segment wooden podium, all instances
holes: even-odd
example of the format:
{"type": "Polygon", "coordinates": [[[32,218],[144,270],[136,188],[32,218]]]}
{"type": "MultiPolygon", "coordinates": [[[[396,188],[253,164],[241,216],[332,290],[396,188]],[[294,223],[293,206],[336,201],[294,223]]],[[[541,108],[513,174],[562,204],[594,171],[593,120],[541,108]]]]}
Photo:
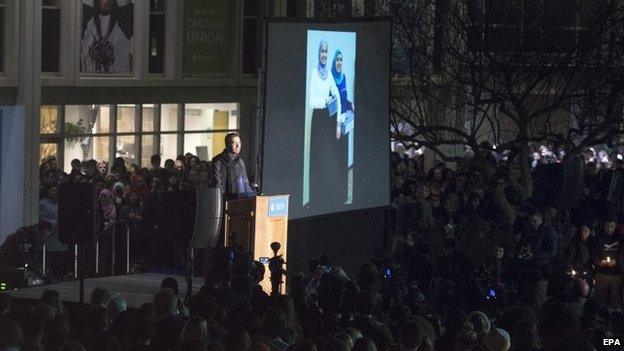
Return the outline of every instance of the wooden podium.
{"type": "MultiPolygon", "coordinates": [[[[287,242],[288,208],[289,195],[266,196],[261,195],[250,198],[226,201],[224,215],[225,245],[229,246],[230,234],[236,234],[236,243],[252,254],[254,260],[265,263],[265,274],[261,286],[266,293],[271,294],[270,272],[267,260],[274,256],[269,244],[276,242],[280,243],[281,248],[278,252],[287,263],[287,242]]],[[[284,286],[286,280],[284,275],[284,286]]]]}

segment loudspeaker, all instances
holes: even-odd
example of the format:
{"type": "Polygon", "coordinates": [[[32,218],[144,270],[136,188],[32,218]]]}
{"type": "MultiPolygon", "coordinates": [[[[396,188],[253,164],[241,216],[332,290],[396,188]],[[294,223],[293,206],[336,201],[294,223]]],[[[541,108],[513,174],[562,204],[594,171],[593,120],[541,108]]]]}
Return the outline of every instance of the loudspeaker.
{"type": "Polygon", "coordinates": [[[97,199],[94,184],[88,183],[69,183],[65,182],[60,184],[59,191],[59,220],[58,224],[59,232],[59,239],[62,243],[71,244],[90,244],[94,243],[97,225],[97,199]]]}
{"type": "Polygon", "coordinates": [[[215,249],[220,232],[221,224],[223,216],[223,196],[220,188],[197,187],[196,192],[196,215],[194,231],[191,241],[191,248],[196,249],[200,249],[210,247],[215,249]]]}

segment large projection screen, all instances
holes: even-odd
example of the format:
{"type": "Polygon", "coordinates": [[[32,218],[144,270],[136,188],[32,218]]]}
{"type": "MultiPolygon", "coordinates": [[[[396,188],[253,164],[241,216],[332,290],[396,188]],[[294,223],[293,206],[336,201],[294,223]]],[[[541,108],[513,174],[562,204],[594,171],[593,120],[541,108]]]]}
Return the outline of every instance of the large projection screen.
{"type": "Polygon", "coordinates": [[[289,218],[294,219],[346,211],[385,206],[389,205],[389,53],[390,24],[387,20],[343,23],[318,23],[268,22],[267,40],[262,161],[262,194],[290,194],[289,218]]]}

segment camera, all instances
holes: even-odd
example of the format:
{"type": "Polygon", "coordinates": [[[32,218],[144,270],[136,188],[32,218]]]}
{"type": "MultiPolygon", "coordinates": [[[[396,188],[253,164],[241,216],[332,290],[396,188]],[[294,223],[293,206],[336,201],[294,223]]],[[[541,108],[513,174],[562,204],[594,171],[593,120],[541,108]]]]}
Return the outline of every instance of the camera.
{"type": "Polygon", "coordinates": [[[491,287],[487,288],[486,299],[491,300],[495,300],[498,296],[498,294],[495,288],[491,287]]]}
{"type": "Polygon", "coordinates": [[[383,270],[383,274],[384,278],[389,280],[392,279],[392,275],[393,271],[391,267],[387,267],[383,270]]]}
{"type": "Polygon", "coordinates": [[[310,271],[314,271],[318,266],[323,266],[326,268],[323,273],[327,273],[331,272],[332,263],[331,262],[327,254],[323,253],[320,257],[319,259],[315,259],[310,261],[309,264],[309,269],[310,271]]]}

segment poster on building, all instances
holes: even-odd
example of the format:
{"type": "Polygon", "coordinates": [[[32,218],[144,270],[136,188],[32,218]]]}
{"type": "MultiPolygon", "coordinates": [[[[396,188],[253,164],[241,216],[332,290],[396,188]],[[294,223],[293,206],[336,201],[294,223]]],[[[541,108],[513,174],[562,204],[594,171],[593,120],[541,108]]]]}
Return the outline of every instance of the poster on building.
{"type": "Polygon", "coordinates": [[[183,49],[184,53],[183,68],[184,76],[228,75],[231,34],[230,8],[232,1],[212,0],[184,0],[184,30],[183,49]]]}
{"type": "Polygon", "coordinates": [[[131,73],[133,60],[133,32],[134,0],[82,0],[82,40],[80,61],[82,73],[131,73]]]}

